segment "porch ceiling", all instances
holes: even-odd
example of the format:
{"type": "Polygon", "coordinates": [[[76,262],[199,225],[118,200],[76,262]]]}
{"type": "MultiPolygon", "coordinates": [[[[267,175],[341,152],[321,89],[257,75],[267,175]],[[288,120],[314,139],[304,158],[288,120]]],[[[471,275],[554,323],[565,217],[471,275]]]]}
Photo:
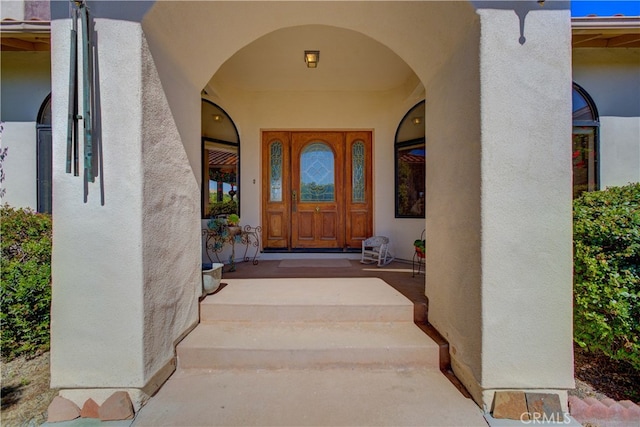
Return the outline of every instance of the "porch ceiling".
{"type": "Polygon", "coordinates": [[[363,34],[346,29],[322,25],[305,25],[281,29],[268,34],[247,45],[226,61],[212,79],[209,86],[230,85],[240,90],[253,91],[381,91],[392,89],[404,84],[416,77],[411,68],[397,55],[385,46],[363,34]],[[307,68],[304,59],[304,50],[320,50],[320,58],[318,67],[314,69],[307,68]]]}
{"type": "Polygon", "coordinates": [[[1,26],[1,49],[4,51],[50,51],[51,47],[50,42],[50,21],[17,21],[8,19],[0,22],[1,26]]]}

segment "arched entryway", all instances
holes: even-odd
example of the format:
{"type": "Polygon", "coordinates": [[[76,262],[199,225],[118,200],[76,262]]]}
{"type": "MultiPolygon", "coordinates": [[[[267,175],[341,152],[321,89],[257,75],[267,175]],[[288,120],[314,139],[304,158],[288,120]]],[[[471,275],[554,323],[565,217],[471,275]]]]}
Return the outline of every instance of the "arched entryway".
{"type": "MultiPolygon", "coordinates": [[[[169,372],[175,345],[198,319],[197,295],[200,286],[202,174],[201,119],[201,90],[234,119],[242,145],[242,221],[259,225],[263,194],[260,151],[262,130],[372,130],[374,169],[374,232],[393,237],[398,257],[411,258],[413,241],[427,228],[427,294],[430,300],[429,319],[451,344],[452,367],[480,404],[489,405],[495,389],[564,389],[571,387],[570,286],[571,282],[569,152],[564,141],[569,139],[570,105],[570,63],[565,11],[512,2],[424,2],[332,2],[329,8],[325,2],[160,2],[121,6],[102,3],[99,40],[103,139],[107,201],[103,209],[94,201],[71,200],[76,187],[61,174],[55,186],[64,204],[56,207],[54,284],[53,384],[62,387],[129,387],[142,390],[169,372]],[[407,111],[424,98],[427,142],[425,219],[394,217],[394,134],[407,111]],[[278,43],[267,49],[252,49],[284,32],[285,42],[308,41],[291,52],[278,43]],[[307,50],[321,50],[317,68],[307,68],[302,54],[307,50]],[[343,36],[368,40],[366,44],[340,44],[343,36]],[[294,37],[303,33],[328,35],[316,40],[294,37]],[[105,305],[118,308],[116,319],[100,309],[105,305]],[[332,52],[348,52],[344,61],[332,61],[332,52]],[[297,80],[287,73],[292,66],[300,67],[297,80]],[[399,67],[386,74],[391,56],[399,67]],[[87,277],[98,292],[85,292],[87,277]],[[331,46],[317,48],[323,39],[331,39],[331,46]],[[93,239],[76,239],[84,229],[93,239]],[[100,253],[109,265],[90,255],[100,253]],[[77,332],[78,316],[84,329],[77,332]],[[85,344],[99,336],[95,346],[85,344]]],[[[54,28],[52,46],[68,45],[68,28],[54,28]]],[[[54,71],[54,93],[65,93],[65,68],[54,71]]]]}

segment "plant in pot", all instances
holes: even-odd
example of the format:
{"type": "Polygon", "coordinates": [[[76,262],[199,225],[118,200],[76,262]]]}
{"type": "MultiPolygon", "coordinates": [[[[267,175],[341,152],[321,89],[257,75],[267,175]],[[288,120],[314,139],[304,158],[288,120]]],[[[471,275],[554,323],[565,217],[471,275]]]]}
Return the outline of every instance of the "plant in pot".
{"type": "Polygon", "coordinates": [[[240,217],[236,214],[230,214],[227,218],[227,225],[229,229],[229,233],[232,235],[235,235],[240,233],[241,229],[239,225],[240,217]]]}
{"type": "Polygon", "coordinates": [[[425,258],[425,240],[421,240],[419,239],[414,241],[414,245],[416,254],[421,258],[425,258]]]}

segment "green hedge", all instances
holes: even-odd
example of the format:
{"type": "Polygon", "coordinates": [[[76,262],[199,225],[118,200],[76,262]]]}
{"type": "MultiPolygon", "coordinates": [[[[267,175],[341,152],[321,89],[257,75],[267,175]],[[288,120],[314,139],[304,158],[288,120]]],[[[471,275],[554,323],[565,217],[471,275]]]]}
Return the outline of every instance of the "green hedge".
{"type": "Polygon", "coordinates": [[[574,338],[577,344],[590,351],[601,352],[613,359],[629,362],[634,368],[640,370],[640,183],[626,186],[610,188],[604,191],[583,193],[574,203],[574,338]]]}
{"type": "Polygon", "coordinates": [[[212,203],[210,205],[210,217],[213,218],[219,215],[238,214],[238,206],[237,201],[233,200],[226,200],[228,201],[212,203]]]}
{"type": "Polygon", "coordinates": [[[32,356],[49,349],[49,337],[51,290],[51,219],[49,215],[36,213],[29,210],[11,208],[5,204],[0,210],[1,256],[0,260],[1,276],[0,306],[1,336],[1,355],[4,361],[20,355],[32,356]]]}

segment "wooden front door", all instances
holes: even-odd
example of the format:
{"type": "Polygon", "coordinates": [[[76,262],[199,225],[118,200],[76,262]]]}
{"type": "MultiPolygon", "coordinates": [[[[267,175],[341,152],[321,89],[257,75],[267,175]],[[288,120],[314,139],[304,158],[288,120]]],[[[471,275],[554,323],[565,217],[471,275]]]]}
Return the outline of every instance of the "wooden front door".
{"type": "Polygon", "coordinates": [[[268,249],[333,249],[340,250],[360,247],[362,241],[372,234],[372,193],[371,131],[349,132],[303,132],[269,131],[263,132],[262,145],[263,191],[262,223],[264,247],[268,249]]]}

